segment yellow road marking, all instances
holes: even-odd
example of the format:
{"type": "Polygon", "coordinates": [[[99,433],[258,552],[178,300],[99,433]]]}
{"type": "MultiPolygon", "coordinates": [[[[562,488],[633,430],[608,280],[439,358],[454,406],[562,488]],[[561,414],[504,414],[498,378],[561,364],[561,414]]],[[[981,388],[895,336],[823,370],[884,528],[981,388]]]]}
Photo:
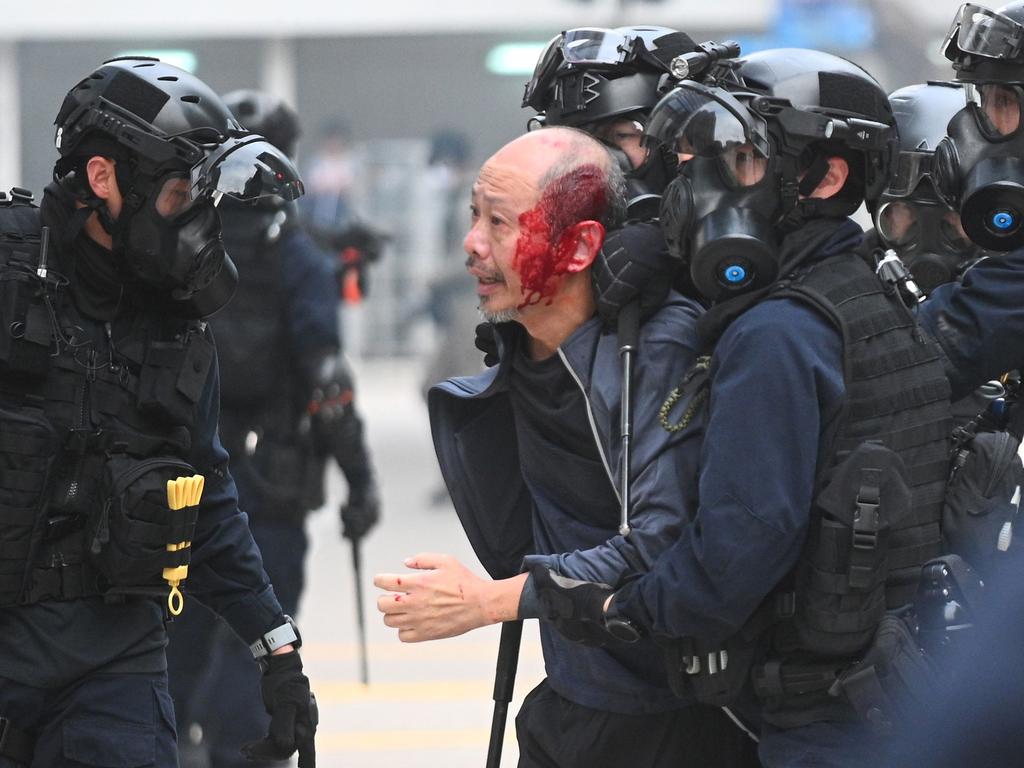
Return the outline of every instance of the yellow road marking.
{"type": "MultiPolygon", "coordinates": [[[[317,733],[316,742],[318,755],[343,751],[393,751],[434,749],[483,748],[481,755],[481,763],[489,740],[489,730],[481,727],[476,729],[442,730],[388,730],[374,731],[317,733]]],[[[506,745],[514,742],[514,735],[509,727],[504,741],[506,745]]]]}
{"type": "Polygon", "coordinates": [[[335,703],[349,701],[444,701],[468,699],[487,701],[493,692],[493,681],[484,680],[452,681],[375,682],[368,686],[355,682],[325,681],[314,678],[313,685],[318,701],[325,703],[335,703]]]}
{"type": "MultiPolygon", "coordinates": [[[[411,644],[395,642],[371,643],[367,646],[370,660],[407,661],[434,660],[492,661],[496,658],[498,643],[450,643],[440,642],[411,644]]],[[[353,660],[359,657],[359,646],[355,643],[324,643],[308,642],[303,645],[302,652],[304,661],[324,661],[353,660]]],[[[540,661],[542,657],[540,642],[523,642],[520,653],[520,661],[540,661]]]]}

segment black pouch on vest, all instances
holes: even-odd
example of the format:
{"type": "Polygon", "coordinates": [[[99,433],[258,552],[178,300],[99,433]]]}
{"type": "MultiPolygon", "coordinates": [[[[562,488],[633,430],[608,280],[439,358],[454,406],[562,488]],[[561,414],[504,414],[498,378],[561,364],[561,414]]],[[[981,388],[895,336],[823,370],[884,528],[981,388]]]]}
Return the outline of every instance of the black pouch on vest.
{"type": "Polygon", "coordinates": [[[49,313],[44,302],[45,288],[42,280],[27,268],[8,264],[0,273],[0,370],[12,374],[35,377],[41,376],[48,371],[50,364],[52,325],[49,313]]]}
{"type": "Polygon", "coordinates": [[[834,470],[828,483],[818,495],[805,549],[796,577],[796,608],[793,620],[800,648],[827,657],[855,654],[869,643],[886,609],[885,583],[888,574],[887,553],[890,528],[911,508],[911,495],[904,465],[899,456],[878,442],[867,441],[857,446],[834,470]]]}
{"type": "Polygon", "coordinates": [[[189,333],[186,341],[151,342],[147,345],[139,377],[138,404],[142,410],[161,414],[176,424],[190,424],[193,418],[193,410],[201,396],[213,361],[214,349],[212,342],[201,333],[189,333]]]}
{"type": "Polygon", "coordinates": [[[829,691],[829,695],[847,700],[861,720],[880,734],[898,733],[912,713],[921,711],[933,702],[937,689],[936,669],[918,646],[913,627],[913,614],[908,611],[886,612],[880,622],[871,644],[864,653],[860,661],[842,672],[829,691]]]}
{"type": "Polygon", "coordinates": [[[0,522],[0,607],[16,604],[25,587],[25,579],[42,536],[46,520],[44,510],[48,480],[53,460],[58,448],[56,433],[44,415],[34,409],[12,410],[0,407],[0,522]]]}
{"type": "Polygon", "coordinates": [[[125,455],[115,455],[108,460],[104,469],[103,488],[104,500],[89,526],[90,558],[114,592],[120,587],[154,586],[161,595],[167,590],[161,579],[164,568],[188,564],[191,551],[190,546],[171,553],[166,546],[192,540],[194,533],[198,507],[184,507],[176,511],[169,508],[167,496],[167,481],[195,474],[195,469],[184,461],[171,457],[158,457],[138,459],[125,455]]]}
{"type": "Polygon", "coordinates": [[[1024,520],[1016,522],[1024,481],[1024,467],[1018,454],[1020,442],[1013,434],[1004,431],[978,433],[959,449],[954,458],[954,466],[943,507],[942,528],[947,551],[960,555],[983,575],[1008,551],[1024,546],[1024,520]]]}

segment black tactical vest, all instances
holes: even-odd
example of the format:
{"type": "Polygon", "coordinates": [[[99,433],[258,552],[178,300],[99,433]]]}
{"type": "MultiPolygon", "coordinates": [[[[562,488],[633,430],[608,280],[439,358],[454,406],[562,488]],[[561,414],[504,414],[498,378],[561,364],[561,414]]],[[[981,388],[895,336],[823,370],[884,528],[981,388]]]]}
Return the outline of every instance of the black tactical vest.
{"type": "MultiPolygon", "coordinates": [[[[949,464],[950,434],[949,387],[938,346],[922,332],[895,292],[888,292],[867,264],[849,253],[813,264],[769,294],[771,298],[791,298],[811,305],[834,324],[843,338],[845,397],[834,440],[820,448],[807,540],[796,568],[741,631],[721,648],[689,640],[672,644],[666,651],[670,680],[677,692],[717,704],[728,704],[749,679],[752,665],[759,694],[777,704],[799,698],[805,693],[826,699],[839,670],[855,659],[871,642],[887,610],[906,605],[915,595],[922,564],[941,554],[940,523],[949,464]]],[[[781,724],[799,724],[802,713],[792,720],[781,724]]]]}
{"type": "Polygon", "coordinates": [[[42,260],[40,213],[27,196],[0,201],[0,607],[97,595],[119,600],[130,593],[157,596],[167,592],[160,579],[162,568],[187,564],[190,548],[169,553],[167,545],[191,540],[195,522],[195,507],[173,514],[167,506],[166,480],[212,468],[192,468],[187,462],[197,403],[202,396],[213,360],[213,346],[201,323],[143,313],[122,313],[113,323],[103,324],[81,315],[72,302],[54,232],[42,260]]]}
{"type": "Polygon", "coordinates": [[[792,624],[786,622],[777,634],[776,644],[786,650],[799,649],[827,656],[842,656],[862,650],[872,637],[884,610],[909,604],[915,593],[922,564],[941,554],[940,520],[948,471],[952,424],[949,407],[950,388],[944,372],[940,349],[918,326],[897,295],[887,292],[872,271],[862,260],[840,255],[818,263],[796,278],[781,294],[806,301],[829,317],[843,335],[845,395],[838,431],[831,446],[823,446],[816,481],[816,498],[805,548],[795,574],[792,624]]]}

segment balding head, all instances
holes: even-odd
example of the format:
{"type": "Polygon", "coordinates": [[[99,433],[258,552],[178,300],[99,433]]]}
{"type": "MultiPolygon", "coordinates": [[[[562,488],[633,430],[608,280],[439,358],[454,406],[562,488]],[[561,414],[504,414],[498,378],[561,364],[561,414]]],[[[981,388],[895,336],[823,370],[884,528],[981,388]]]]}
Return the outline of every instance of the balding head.
{"type": "Polygon", "coordinates": [[[543,347],[549,350],[571,329],[594,313],[589,269],[602,245],[606,226],[617,226],[625,209],[623,174],[603,145],[582,132],[565,128],[549,128],[523,135],[503,147],[484,164],[472,189],[473,225],[464,241],[469,271],[476,279],[481,311],[492,321],[515,319],[524,324],[533,339],[544,338],[543,347]]]}
{"type": "Polygon", "coordinates": [[[618,165],[603,144],[581,130],[567,127],[551,127],[526,133],[508,143],[492,156],[485,165],[506,164],[519,168],[524,176],[523,181],[535,189],[540,197],[552,184],[559,183],[564,188],[558,191],[563,197],[560,204],[575,208],[581,207],[589,210],[575,210],[579,215],[572,223],[584,220],[594,209],[594,202],[576,195],[570,200],[566,188],[570,181],[593,177],[600,180],[603,193],[597,194],[605,199],[600,214],[594,218],[609,228],[619,226],[625,215],[625,181],[618,165]]]}

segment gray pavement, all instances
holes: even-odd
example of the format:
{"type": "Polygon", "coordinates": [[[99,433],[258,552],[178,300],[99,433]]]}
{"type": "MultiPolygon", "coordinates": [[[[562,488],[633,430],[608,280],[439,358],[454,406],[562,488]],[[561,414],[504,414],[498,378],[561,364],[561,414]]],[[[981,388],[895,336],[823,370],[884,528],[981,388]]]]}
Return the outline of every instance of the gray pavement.
{"type": "MultiPolygon", "coordinates": [[[[370,656],[370,686],[360,685],[351,554],[348,543],[340,538],[336,508],[343,497],[344,482],[335,470],[330,476],[328,505],[309,519],[312,549],[307,566],[307,587],[299,617],[305,640],[303,655],[320,706],[321,720],[318,738],[318,765],[322,768],[417,768],[431,766],[482,768],[485,762],[492,708],[491,696],[499,628],[491,626],[456,638],[420,644],[400,644],[394,631],[384,626],[375,607],[378,591],[371,585],[374,572],[402,570],[402,559],[419,552],[445,552],[457,556],[478,573],[484,573],[468,545],[450,503],[431,507],[428,500],[441,483],[431,443],[424,404],[418,389],[420,367],[406,360],[357,364],[357,396],[366,421],[383,493],[383,520],[363,545],[364,572],[362,581],[370,656]]],[[[517,756],[512,718],[522,698],[544,675],[535,621],[526,623],[516,693],[506,735],[503,766],[515,766],[517,756]]]]}

